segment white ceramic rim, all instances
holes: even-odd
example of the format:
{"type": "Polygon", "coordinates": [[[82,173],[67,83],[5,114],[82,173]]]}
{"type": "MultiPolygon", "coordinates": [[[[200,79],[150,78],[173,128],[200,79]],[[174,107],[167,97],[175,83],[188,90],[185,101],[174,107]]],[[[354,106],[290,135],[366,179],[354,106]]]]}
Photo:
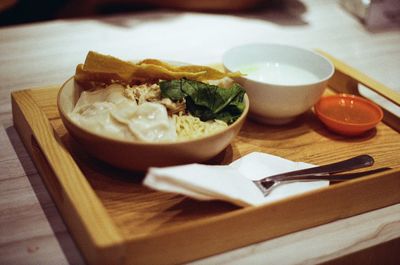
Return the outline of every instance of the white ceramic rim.
{"type": "Polygon", "coordinates": [[[239,78],[246,80],[262,85],[268,85],[285,88],[306,86],[314,85],[325,82],[331,78],[335,72],[335,68],[333,64],[329,59],[322,55],[312,50],[290,45],[285,44],[273,43],[250,43],[246,44],[232,47],[223,54],[222,59],[223,64],[226,70],[230,72],[234,72],[238,70],[232,70],[232,66],[226,64],[227,59],[235,49],[242,49],[246,47],[261,47],[259,46],[266,47],[274,47],[287,48],[296,50],[310,54],[310,55],[318,57],[324,61],[329,65],[330,71],[327,75],[322,78],[319,78],[318,81],[306,83],[296,84],[279,84],[262,81],[260,81],[242,76],[239,78]]]}

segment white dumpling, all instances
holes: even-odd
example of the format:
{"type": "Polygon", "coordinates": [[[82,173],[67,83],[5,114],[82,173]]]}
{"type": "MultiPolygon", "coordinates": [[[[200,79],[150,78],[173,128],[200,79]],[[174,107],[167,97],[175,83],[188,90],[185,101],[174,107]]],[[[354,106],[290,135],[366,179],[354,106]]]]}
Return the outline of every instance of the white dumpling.
{"type": "Polygon", "coordinates": [[[124,87],[118,84],[114,84],[107,87],[109,90],[109,94],[105,100],[114,104],[114,106],[111,112],[112,117],[121,123],[128,124],[130,119],[132,118],[137,109],[137,105],[136,101],[126,97],[124,94],[124,87]]]}
{"type": "Polygon", "coordinates": [[[115,138],[129,140],[158,141],[173,141],[177,139],[175,124],[174,120],[169,118],[165,106],[158,103],[154,103],[146,102],[137,106],[136,101],[125,96],[124,92],[125,88],[118,84],[113,84],[105,88],[93,91],[83,91],[75,107],[70,116],[77,124],[95,133],[115,138]]]}
{"type": "Polygon", "coordinates": [[[80,109],[86,106],[94,104],[96,102],[104,102],[105,100],[108,95],[107,89],[98,89],[100,90],[90,91],[84,91],[81,93],[73,111],[74,112],[80,112],[80,109]]]}
{"type": "Polygon", "coordinates": [[[124,87],[121,85],[117,84],[113,84],[109,86],[108,87],[92,91],[84,91],[81,93],[79,98],[75,106],[74,111],[74,112],[79,111],[82,107],[93,104],[97,102],[108,102],[116,104],[120,103],[121,101],[128,100],[124,95],[124,87]]]}
{"type": "Polygon", "coordinates": [[[83,91],[73,111],[70,116],[74,121],[83,127],[95,133],[120,139],[135,139],[126,125],[123,124],[110,115],[117,110],[124,110],[124,112],[121,111],[115,115],[122,118],[121,119],[131,113],[135,112],[137,106],[136,102],[129,99],[124,96],[124,87],[117,84],[113,84],[104,89],[101,89],[93,91],[83,91]]]}
{"type": "Polygon", "coordinates": [[[107,92],[106,96],[105,101],[110,102],[116,104],[118,104],[124,101],[128,100],[128,98],[124,96],[124,92],[125,88],[122,85],[118,84],[111,84],[105,89],[107,92]]]}
{"type": "Polygon", "coordinates": [[[147,102],[138,106],[137,110],[129,124],[129,128],[133,134],[141,140],[148,141],[172,141],[176,139],[176,133],[175,124],[173,120],[169,118],[166,108],[162,105],[158,103],[153,103],[147,102]]]}
{"type": "Polygon", "coordinates": [[[137,109],[137,104],[135,103],[131,100],[127,100],[113,106],[115,107],[110,112],[113,118],[122,123],[127,125],[132,118],[137,109]]]}
{"type": "Polygon", "coordinates": [[[126,126],[122,126],[119,122],[116,121],[111,117],[110,112],[114,106],[114,104],[107,102],[96,102],[92,104],[83,106],[78,112],[71,113],[70,117],[78,124],[83,127],[95,133],[115,138],[122,139],[134,139],[134,138],[126,126]]]}

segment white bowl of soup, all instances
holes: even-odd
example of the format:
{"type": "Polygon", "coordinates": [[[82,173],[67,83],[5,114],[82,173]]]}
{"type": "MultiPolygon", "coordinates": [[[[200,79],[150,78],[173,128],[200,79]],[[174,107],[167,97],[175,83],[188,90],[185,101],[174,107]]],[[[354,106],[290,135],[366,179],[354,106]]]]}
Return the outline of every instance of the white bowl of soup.
{"type": "Polygon", "coordinates": [[[262,43],[258,44],[250,44],[234,47],[224,53],[223,58],[224,67],[231,72],[239,71],[245,75],[234,79],[244,87],[249,97],[251,103],[250,108],[250,117],[259,122],[269,124],[284,124],[289,123],[308,110],[320,99],[326,87],[328,81],[334,72],[334,66],[328,59],[317,53],[310,50],[292,46],[277,44],[262,43]]]}

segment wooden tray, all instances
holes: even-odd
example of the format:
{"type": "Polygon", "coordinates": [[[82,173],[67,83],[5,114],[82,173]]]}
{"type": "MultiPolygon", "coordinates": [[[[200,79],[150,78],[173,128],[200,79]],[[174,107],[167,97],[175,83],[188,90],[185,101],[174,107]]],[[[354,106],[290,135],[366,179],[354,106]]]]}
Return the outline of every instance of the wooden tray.
{"type": "MultiPolygon", "coordinates": [[[[56,104],[57,86],[39,89],[30,89],[12,93],[12,107],[14,124],[72,234],[89,264],[175,264],[200,258],[354,215],[400,202],[400,172],[399,168],[332,186],[258,207],[239,208],[224,202],[200,202],[182,196],[152,191],[141,185],[142,176],[115,169],[89,157],[69,135],[60,120],[56,104]]],[[[356,138],[345,138],[329,132],[310,111],[291,124],[278,127],[264,126],[248,121],[235,141],[211,162],[225,164],[253,151],[262,151],[289,159],[318,164],[332,162],[360,154],[371,154],[376,160],[374,167],[397,166],[400,160],[400,147],[399,122],[394,115],[385,113],[385,121],[392,125],[380,123],[375,130],[356,138]]],[[[336,72],[329,85],[331,89],[357,92],[357,84],[361,83],[400,105],[400,96],[364,75],[326,54],[336,65],[336,72]]]]}

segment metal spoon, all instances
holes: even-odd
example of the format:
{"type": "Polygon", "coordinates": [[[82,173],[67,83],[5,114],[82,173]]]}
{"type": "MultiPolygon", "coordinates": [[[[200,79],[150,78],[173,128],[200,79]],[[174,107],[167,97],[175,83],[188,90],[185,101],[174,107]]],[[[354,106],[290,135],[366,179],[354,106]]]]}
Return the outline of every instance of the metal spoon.
{"type": "MultiPolygon", "coordinates": [[[[280,185],[291,182],[302,181],[329,180],[332,181],[343,181],[344,175],[340,178],[339,176],[330,176],[336,173],[348,171],[361,168],[366,167],[373,165],[374,160],[371,156],[367,155],[361,155],[338,162],[306,169],[293,171],[267,177],[257,181],[253,181],[256,185],[262,192],[265,197],[275,188],[280,185]]],[[[361,175],[354,175],[353,178],[363,176],[361,175]]],[[[385,170],[390,169],[386,168],[385,170]]]]}

